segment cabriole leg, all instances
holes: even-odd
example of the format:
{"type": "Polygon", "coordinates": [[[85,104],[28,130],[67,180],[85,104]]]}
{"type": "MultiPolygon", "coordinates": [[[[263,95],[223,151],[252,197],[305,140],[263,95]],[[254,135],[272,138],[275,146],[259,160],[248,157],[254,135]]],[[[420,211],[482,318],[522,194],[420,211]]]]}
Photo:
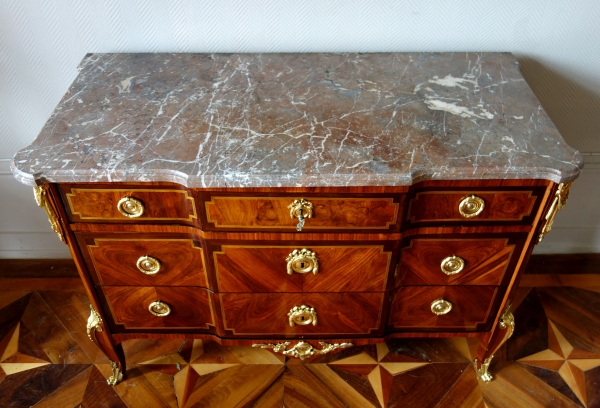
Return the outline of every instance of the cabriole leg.
{"type": "Polygon", "coordinates": [[[474,362],[476,371],[481,380],[485,382],[492,381],[493,377],[489,371],[489,367],[496,351],[511,337],[514,332],[515,324],[514,317],[510,310],[511,305],[508,305],[501,317],[499,322],[499,326],[494,333],[488,344],[487,348],[481,358],[482,363],[480,365],[477,358],[474,362]]]}
{"type": "Polygon", "coordinates": [[[103,321],[101,317],[95,309],[90,305],[91,311],[87,324],[87,334],[91,341],[96,344],[109,359],[112,371],[112,375],[107,379],[108,385],[115,385],[122,380],[125,370],[125,359],[121,344],[114,344],[109,337],[105,333],[102,328],[103,321]]]}

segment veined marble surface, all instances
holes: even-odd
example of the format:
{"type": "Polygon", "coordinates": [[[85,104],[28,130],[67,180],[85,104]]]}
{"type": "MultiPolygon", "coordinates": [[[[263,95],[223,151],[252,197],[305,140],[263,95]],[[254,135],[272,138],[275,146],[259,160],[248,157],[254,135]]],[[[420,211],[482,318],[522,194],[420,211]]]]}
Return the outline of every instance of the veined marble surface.
{"type": "Polygon", "coordinates": [[[19,181],[31,185],[48,182],[167,181],[194,187],[244,187],[409,185],[422,180],[540,178],[561,182],[576,179],[584,163],[580,154],[566,144],[521,75],[516,59],[508,53],[385,53],[379,54],[89,54],[80,65],[80,73],[34,142],[16,154],[11,168],[19,181]]]}

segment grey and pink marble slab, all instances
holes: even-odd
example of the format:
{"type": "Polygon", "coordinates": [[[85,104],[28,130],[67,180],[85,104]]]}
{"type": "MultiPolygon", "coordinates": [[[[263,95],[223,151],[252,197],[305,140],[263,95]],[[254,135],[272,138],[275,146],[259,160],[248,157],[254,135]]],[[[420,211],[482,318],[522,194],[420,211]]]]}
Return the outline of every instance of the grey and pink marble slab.
{"type": "Polygon", "coordinates": [[[79,74],[33,143],[16,154],[11,167],[17,179],[28,185],[52,182],[174,182],[191,187],[248,187],[409,185],[422,180],[477,179],[548,179],[558,183],[575,179],[583,166],[582,156],[565,142],[520,73],[517,60],[510,53],[424,53],[316,54],[88,54],[81,63],[79,74]]]}

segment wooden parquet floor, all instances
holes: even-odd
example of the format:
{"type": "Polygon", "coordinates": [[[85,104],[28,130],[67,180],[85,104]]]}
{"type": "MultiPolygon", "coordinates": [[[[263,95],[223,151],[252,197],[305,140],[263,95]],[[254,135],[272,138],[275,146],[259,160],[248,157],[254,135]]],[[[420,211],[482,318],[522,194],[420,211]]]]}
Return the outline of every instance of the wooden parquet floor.
{"type": "Polygon", "coordinates": [[[357,347],[303,361],[291,360],[262,349],[221,346],[213,342],[174,340],[132,340],[124,343],[128,365],[126,378],[115,387],[106,384],[110,369],[106,359],[87,338],[85,327],[90,310],[86,295],[79,291],[33,290],[0,291],[0,407],[230,407],[537,407],[600,407],[600,294],[598,288],[540,287],[520,289],[515,304],[516,333],[497,354],[490,368],[495,377],[491,383],[479,382],[472,364],[471,350],[477,345],[464,339],[421,339],[397,340],[376,346],[357,347]]]}

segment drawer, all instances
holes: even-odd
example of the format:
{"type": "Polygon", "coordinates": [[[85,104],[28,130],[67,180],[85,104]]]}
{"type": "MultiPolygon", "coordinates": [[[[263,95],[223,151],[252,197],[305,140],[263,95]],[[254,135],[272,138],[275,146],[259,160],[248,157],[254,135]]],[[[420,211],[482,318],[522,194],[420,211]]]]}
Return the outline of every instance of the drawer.
{"type": "Polygon", "coordinates": [[[238,293],[234,294],[220,294],[224,328],[233,335],[334,335],[368,334],[379,329],[382,309],[384,298],[384,293],[320,294],[296,294],[292,293],[278,294],[261,294],[238,293]],[[315,309],[317,321],[315,326],[311,320],[311,314],[299,310],[291,316],[292,308],[304,306],[315,309]],[[290,324],[290,318],[299,323],[290,324]]]}
{"type": "Polygon", "coordinates": [[[206,214],[206,229],[211,230],[240,229],[273,231],[278,230],[295,231],[298,223],[297,219],[299,203],[294,207],[294,201],[304,199],[303,214],[306,218],[302,230],[328,229],[363,230],[398,230],[397,221],[400,204],[393,196],[377,198],[369,197],[360,198],[316,197],[305,196],[275,197],[219,196],[209,196],[204,203],[206,214]]]}
{"type": "Polygon", "coordinates": [[[397,285],[501,285],[506,278],[510,278],[523,248],[526,236],[524,234],[511,237],[485,238],[480,237],[472,238],[416,238],[410,240],[408,246],[401,250],[401,264],[398,276],[397,285]]]}
{"type": "Polygon", "coordinates": [[[489,326],[493,320],[498,309],[502,297],[497,295],[504,290],[493,286],[410,286],[400,288],[395,291],[391,307],[389,322],[393,328],[414,330],[425,329],[448,330],[489,330],[489,326]],[[432,311],[433,303],[437,301],[448,302],[452,307],[447,311],[446,303],[440,304],[436,310],[447,313],[438,315],[432,311]]]}
{"type": "Polygon", "coordinates": [[[490,222],[505,222],[532,223],[534,219],[530,219],[533,214],[534,204],[541,199],[533,190],[519,191],[480,191],[474,190],[452,191],[433,191],[417,192],[408,204],[407,219],[408,223],[441,223],[454,222],[467,223],[490,222]]]}
{"type": "Polygon", "coordinates": [[[114,222],[137,223],[183,222],[197,224],[197,213],[194,199],[187,190],[171,189],[112,188],[100,188],[74,187],[66,185],[60,187],[69,217],[72,222],[114,222]]]}
{"type": "Polygon", "coordinates": [[[118,286],[122,285],[131,286],[195,286],[208,287],[203,251],[199,242],[189,238],[160,237],[155,234],[136,235],[130,234],[104,234],[100,236],[82,233],[75,233],[89,269],[96,272],[95,283],[99,285],[118,286]]]}
{"type": "Polygon", "coordinates": [[[192,329],[209,329],[214,326],[213,309],[208,290],[199,288],[165,287],[141,287],[107,286],[102,288],[115,325],[122,325],[123,329],[143,329],[152,328],[156,329],[167,328],[192,329]]]}
{"type": "Polygon", "coordinates": [[[375,292],[385,290],[392,257],[392,244],[371,246],[343,245],[328,246],[318,245],[293,246],[267,245],[213,245],[209,243],[214,261],[217,279],[220,292],[251,292],[255,293],[272,292],[375,292]]]}

